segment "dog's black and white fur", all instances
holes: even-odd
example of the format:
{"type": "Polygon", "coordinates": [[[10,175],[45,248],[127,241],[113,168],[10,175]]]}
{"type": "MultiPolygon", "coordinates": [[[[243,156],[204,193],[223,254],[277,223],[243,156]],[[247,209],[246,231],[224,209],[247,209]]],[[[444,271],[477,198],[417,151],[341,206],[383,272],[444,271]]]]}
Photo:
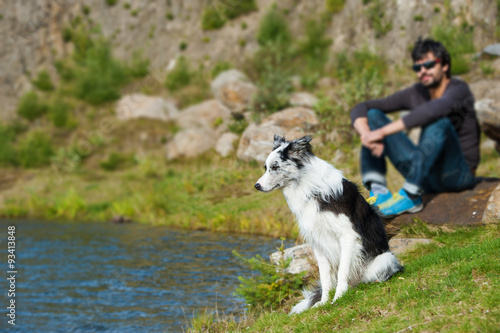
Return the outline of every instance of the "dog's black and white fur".
{"type": "Polygon", "coordinates": [[[281,189],[291,210],[296,217],[300,232],[304,238],[312,247],[318,263],[321,287],[314,291],[304,291],[305,299],[292,308],[291,314],[301,312],[311,307],[324,304],[328,301],[329,291],[335,287],[334,302],[344,294],[348,288],[362,282],[384,281],[403,268],[394,255],[390,252],[384,226],[379,216],[360,194],[357,186],[344,178],[342,172],[313,154],[310,143],[311,138],[307,136],[290,142],[281,137],[274,135],[274,149],[267,158],[265,164],[266,173],[255,183],[255,188],[263,192],[281,189]]]}

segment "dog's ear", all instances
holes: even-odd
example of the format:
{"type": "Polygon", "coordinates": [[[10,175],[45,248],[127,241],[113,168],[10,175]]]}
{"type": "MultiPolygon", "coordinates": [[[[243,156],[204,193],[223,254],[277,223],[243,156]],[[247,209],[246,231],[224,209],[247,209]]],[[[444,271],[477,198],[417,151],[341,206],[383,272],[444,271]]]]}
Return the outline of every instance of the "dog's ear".
{"type": "Polygon", "coordinates": [[[312,139],[310,136],[304,136],[304,137],[297,139],[293,140],[290,145],[289,148],[288,154],[291,156],[297,157],[301,156],[305,154],[312,154],[312,147],[310,143],[312,139]]]}
{"type": "Polygon", "coordinates": [[[274,150],[283,144],[287,142],[284,137],[280,137],[279,135],[275,134],[274,135],[274,145],[273,150],[274,150]]]}

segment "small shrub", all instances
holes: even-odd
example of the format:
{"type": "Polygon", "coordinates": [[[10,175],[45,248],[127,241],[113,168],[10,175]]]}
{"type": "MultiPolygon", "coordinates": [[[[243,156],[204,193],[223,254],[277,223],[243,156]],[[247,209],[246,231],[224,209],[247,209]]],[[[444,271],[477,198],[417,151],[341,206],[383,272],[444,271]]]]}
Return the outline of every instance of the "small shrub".
{"type": "Polygon", "coordinates": [[[176,65],[173,70],[168,73],[166,79],[165,85],[169,90],[174,91],[186,86],[190,83],[193,75],[189,67],[189,64],[187,59],[183,57],[179,57],[176,65]]]}
{"type": "Polygon", "coordinates": [[[332,39],[326,37],[326,26],[323,21],[309,20],[306,24],[305,29],[306,37],[298,42],[298,54],[306,58],[308,70],[321,71],[328,59],[329,48],[332,42],[332,39]]]}
{"type": "Polygon", "coordinates": [[[335,14],[339,12],[344,8],[346,0],[326,0],[326,5],[327,11],[333,14],[335,14]]]}
{"type": "Polygon", "coordinates": [[[144,77],[149,74],[149,67],[150,63],[149,59],[143,57],[141,52],[139,51],[134,51],[132,54],[132,58],[130,63],[128,67],[130,75],[135,78],[139,78],[144,77]]]}
{"type": "Polygon", "coordinates": [[[243,117],[239,119],[235,119],[230,123],[228,125],[228,129],[233,133],[238,134],[242,134],[247,127],[248,127],[248,123],[246,119],[243,117]]]}
{"type": "Polygon", "coordinates": [[[126,2],[128,3],[125,3],[123,7],[125,8],[123,9],[129,10],[131,7],[130,3],[126,2]]]}
{"type": "Polygon", "coordinates": [[[202,29],[205,31],[212,30],[216,30],[222,28],[225,24],[226,20],[224,16],[218,8],[214,6],[208,6],[203,10],[202,17],[202,29]]]}
{"type": "Polygon", "coordinates": [[[233,19],[245,14],[258,10],[258,8],[255,0],[237,0],[239,1],[225,2],[221,2],[224,4],[223,9],[225,16],[229,19],[233,19]]]}
{"type": "Polygon", "coordinates": [[[67,42],[71,41],[72,37],[72,32],[71,28],[67,27],[64,27],[62,31],[62,37],[64,41],[64,42],[68,43],[67,42]]]}
{"type": "Polygon", "coordinates": [[[34,132],[29,134],[19,142],[18,149],[18,161],[20,166],[26,168],[34,168],[46,166],[50,164],[52,156],[54,155],[54,149],[52,143],[50,139],[45,133],[39,132],[34,132]]]}
{"type": "Polygon", "coordinates": [[[415,15],[413,19],[415,20],[413,21],[420,22],[424,21],[424,19],[423,15],[415,15]]]}
{"type": "Polygon", "coordinates": [[[0,137],[2,138],[0,141],[0,165],[7,166],[17,166],[17,155],[14,144],[16,137],[16,133],[12,127],[6,126],[0,123],[0,137]]]}
{"type": "Polygon", "coordinates": [[[110,154],[109,154],[106,160],[100,162],[100,167],[105,170],[109,171],[113,171],[118,169],[122,169],[132,165],[135,163],[134,157],[132,155],[128,154],[123,154],[114,152],[110,154]]]}
{"type": "Polygon", "coordinates": [[[79,68],[77,77],[75,95],[79,98],[91,104],[99,104],[105,102],[116,100],[120,97],[120,86],[127,82],[129,74],[126,67],[112,57],[110,44],[103,40],[94,43],[93,47],[87,50],[85,60],[81,67],[79,68]]]}
{"type": "Polygon", "coordinates": [[[227,20],[231,20],[236,18],[242,15],[258,10],[255,0],[241,0],[237,1],[218,1],[204,8],[202,15],[202,30],[216,30],[222,28],[225,24],[227,20]]]}
{"type": "Polygon", "coordinates": [[[188,46],[187,42],[183,41],[179,44],[179,50],[182,51],[186,50],[188,46]]]}
{"type": "Polygon", "coordinates": [[[20,99],[19,104],[17,110],[17,114],[22,117],[30,121],[32,121],[44,115],[47,111],[47,105],[39,100],[39,96],[35,92],[31,91],[23,95],[20,99]]]}
{"type": "Polygon", "coordinates": [[[74,69],[66,62],[62,60],[56,60],[54,63],[57,72],[61,79],[67,82],[72,81],[75,77],[76,75],[74,69]]]}
{"type": "Polygon", "coordinates": [[[91,11],[89,6],[85,5],[84,5],[82,9],[83,14],[86,16],[87,16],[90,14],[90,10],[91,11]]]}
{"type": "Polygon", "coordinates": [[[264,46],[271,43],[288,44],[291,42],[291,34],[288,26],[288,22],[286,18],[282,12],[277,9],[273,7],[268,11],[260,21],[256,37],[259,45],[264,46]]]}
{"type": "Polygon", "coordinates": [[[380,0],[374,0],[369,3],[366,11],[370,25],[375,31],[375,36],[378,38],[385,36],[388,32],[392,30],[393,26],[392,22],[392,18],[388,17],[388,13],[387,8],[388,4],[383,2],[380,0]]]}
{"type": "Polygon", "coordinates": [[[175,17],[174,16],[172,12],[167,12],[166,15],[166,19],[169,20],[174,20],[175,17]]]}
{"type": "Polygon", "coordinates": [[[106,2],[108,6],[112,6],[117,5],[115,4],[119,1],[117,0],[106,0],[106,2]]]}
{"type": "Polygon", "coordinates": [[[371,52],[368,48],[363,48],[355,51],[351,54],[345,52],[337,53],[335,61],[335,76],[341,80],[344,81],[348,80],[358,73],[365,71],[371,76],[375,72],[383,74],[387,68],[387,62],[380,56],[371,52]]]}
{"type": "Polygon", "coordinates": [[[215,78],[221,73],[232,68],[232,66],[229,62],[225,61],[221,61],[223,62],[217,62],[211,71],[211,78],[213,79],[215,78]]]}
{"type": "Polygon", "coordinates": [[[488,76],[490,76],[494,74],[495,70],[492,65],[488,62],[484,62],[484,61],[480,63],[480,69],[483,75],[488,76]]]}
{"type": "Polygon", "coordinates": [[[470,62],[466,55],[474,52],[475,50],[473,39],[473,27],[466,25],[457,26],[452,24],[452,19],[447,17],[445,13],[443,20],[433,28],[432,33],[433,37],[444,45],[450,54],[451,58],[451,75],[458,75],[466,73],[470,70],[470,62]]]}
{"type": "Polygon", "coordinates": [[[54,126],[59,128],[67,126],[71,109],[71,105],[66,102],[60,98],[56,97],[49,106],[48,111],[49,116],[54,126]]]}
{"type": "Polygon", "coordinates": [[[304,273],[295,275],[285,272],[285,268],[289,265],[289,262],[281,264],[281,268],[275,265],[262,259],[259,255],[249,259],[243,257],[235,251],[232,251],[234,255],[251,267],[251,269],[260,273],[248,278],[238,277],[240,284],[234,294],[244,297],[246,303],[251,307],[261,307],[264,309],[275,309],[281,306],[287,300],[294,296],[298,295],[305,284],[304,273]]]}
{"type": "Polygon", "coordinates": [[[49,74],[46,70],[41,70],[43,71],[38,72],[37,78],[34,80],[32,82],[34,86],[43,91],[52,91],[54,90],[54,86],[51,80],[51,78],[49,74]]]}

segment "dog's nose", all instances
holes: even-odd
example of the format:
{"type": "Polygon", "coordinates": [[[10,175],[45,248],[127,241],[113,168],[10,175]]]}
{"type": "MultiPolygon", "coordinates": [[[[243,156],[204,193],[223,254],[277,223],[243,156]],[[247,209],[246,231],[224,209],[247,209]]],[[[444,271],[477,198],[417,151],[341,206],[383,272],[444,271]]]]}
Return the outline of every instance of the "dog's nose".
{"type": "Polygon", "coordinates": [[[262,190],[262,186],[258,183],[256,183],[254,187],[258,190],[260,190],[258,191],[262,190]]]}

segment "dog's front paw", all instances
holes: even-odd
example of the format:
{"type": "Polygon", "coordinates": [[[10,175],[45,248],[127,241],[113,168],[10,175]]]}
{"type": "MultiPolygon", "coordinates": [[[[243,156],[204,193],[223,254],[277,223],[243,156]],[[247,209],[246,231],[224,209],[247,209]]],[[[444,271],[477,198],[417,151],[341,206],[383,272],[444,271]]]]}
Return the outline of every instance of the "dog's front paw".
{"type": "Polygon", "coordinates": [[[327,300],[323,300],[319,301],[312,306],[312,308],[315,308],[326,304],[327,302],[327,300]]]}

